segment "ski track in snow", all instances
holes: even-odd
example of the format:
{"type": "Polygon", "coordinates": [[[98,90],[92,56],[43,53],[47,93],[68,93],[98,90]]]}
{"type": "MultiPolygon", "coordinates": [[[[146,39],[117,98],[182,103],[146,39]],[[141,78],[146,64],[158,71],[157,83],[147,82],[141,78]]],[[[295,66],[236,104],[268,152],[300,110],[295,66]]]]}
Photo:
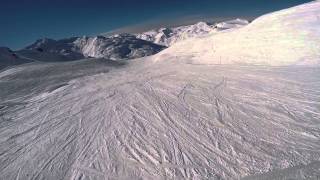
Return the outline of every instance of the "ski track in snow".
{"type": "MultiPolygon", "coordinates": [[[[147,59],[131,61],[124,69],[111,68],[107,71],[89,73],[92,69],[87,70],[89,75],[81,77],[74,77],[49,90],[38,84],[24,91],[14,98],[1,96],[0,109],[0,179],[75,179],[79,180],[90,179],[235,179],[251,175],[312,163],[320,160],[320,86],[319,69],[315,68],[241,66],[231,66],[197,65],[171,61],[155,63],[147,59]]],[[[20,76],[9,70],[0,74],[0,86],[18,86],[20,76]]],[[[46,75],[46,65],[30,65],[37,67],[39,72],[44,72],[40,78],[48,78],[55,83],[56,73],[46,75]]],[[[32,81],[32,74],[28,80],[32,81]]]]}

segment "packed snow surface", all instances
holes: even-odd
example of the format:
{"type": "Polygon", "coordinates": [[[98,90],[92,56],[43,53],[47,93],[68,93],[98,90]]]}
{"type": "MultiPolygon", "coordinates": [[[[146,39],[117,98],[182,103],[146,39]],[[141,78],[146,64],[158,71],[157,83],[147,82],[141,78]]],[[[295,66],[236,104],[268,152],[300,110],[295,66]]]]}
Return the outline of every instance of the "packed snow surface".
{"type": "Polygon", "coordinates": [[[316,162],[320,160],[320,77],[318,68],[287,68],[223,66],[202,65],[174,62],[153,62],[149,59],[141,59],[122,64],[114,63],[103,60],[92,60],[50,64],[28,65],[0,72],[0,170],[1,178],[7,179],[122,179],[233,179],[316,162]]]}

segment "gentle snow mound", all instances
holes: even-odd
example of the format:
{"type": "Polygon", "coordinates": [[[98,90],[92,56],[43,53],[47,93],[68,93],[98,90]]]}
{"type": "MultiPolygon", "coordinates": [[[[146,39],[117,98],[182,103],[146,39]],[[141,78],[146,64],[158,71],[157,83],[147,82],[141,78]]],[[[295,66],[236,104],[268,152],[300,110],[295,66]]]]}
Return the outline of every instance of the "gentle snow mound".
{"type": "Polygon", "coordinates": [[[222,64],[243,64],[266,65],[272,65],[276,66],[283,65],[319,65],[320,60],[320,1],[316,1],[288,9],[265,15],[257,19],[245,27],[229,31],[224,31],[217,34],[213,34],[207,37],[190,39],[176,44],[170,48],[162,52],[156,56],[157,61],[164,56],[190,56],[197,63],[222,64]]]}
{"type": "Polygon", "coordinates": [[[245,26],[249,24],[249,21],[243,19],[239,19],[238,17],[238,19],[227,21],[219,23],[218,22],[215,26],[216,29],[221,31],[222,30],[230,29],[239,28],[245,26]]]}

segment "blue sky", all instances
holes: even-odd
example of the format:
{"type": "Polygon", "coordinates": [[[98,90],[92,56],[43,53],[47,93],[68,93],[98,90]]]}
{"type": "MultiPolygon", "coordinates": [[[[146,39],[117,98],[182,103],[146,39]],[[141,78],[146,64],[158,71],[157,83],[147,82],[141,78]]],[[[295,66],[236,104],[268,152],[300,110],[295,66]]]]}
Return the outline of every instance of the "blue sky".
{"type": "Polygon", "coordinates": [[[140,29],[144,29],[161,26],[171,26],[176,23],[181,24],[193,21],[202,20],[215,20],[226,19],[234,17],[240,17],[253,18],[265,13],[281,9],[308,2],[308,0],[247,0],[243,1],[235,0],[9,0],[1,0],[0,11],[0,46],[6,46],[15,49],[21,48],[40,38],[47,37],[56,39],[74,36],[93,35],[115,30],[128,31],[140,29]]]}

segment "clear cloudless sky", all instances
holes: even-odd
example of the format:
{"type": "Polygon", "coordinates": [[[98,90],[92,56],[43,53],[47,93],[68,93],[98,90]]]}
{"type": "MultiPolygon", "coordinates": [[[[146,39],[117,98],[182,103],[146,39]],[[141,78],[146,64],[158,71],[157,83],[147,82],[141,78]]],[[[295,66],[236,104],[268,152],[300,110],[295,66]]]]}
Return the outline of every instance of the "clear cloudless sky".
{"type": "Polygon", "coordinates": [[[308,2],[311,0],[213,0],[0,0],[0,46],[6,46],[15,49],[21,48],[40,38],[47,37],[56,39],[74,36],[93,35],[132,25],[141,24],[145,22],[157,21],[164,23],[168,20],[177,19],[190,16],[219,18],[230,17],[256,17],[265,13],[277,10],[308,2]]]}

